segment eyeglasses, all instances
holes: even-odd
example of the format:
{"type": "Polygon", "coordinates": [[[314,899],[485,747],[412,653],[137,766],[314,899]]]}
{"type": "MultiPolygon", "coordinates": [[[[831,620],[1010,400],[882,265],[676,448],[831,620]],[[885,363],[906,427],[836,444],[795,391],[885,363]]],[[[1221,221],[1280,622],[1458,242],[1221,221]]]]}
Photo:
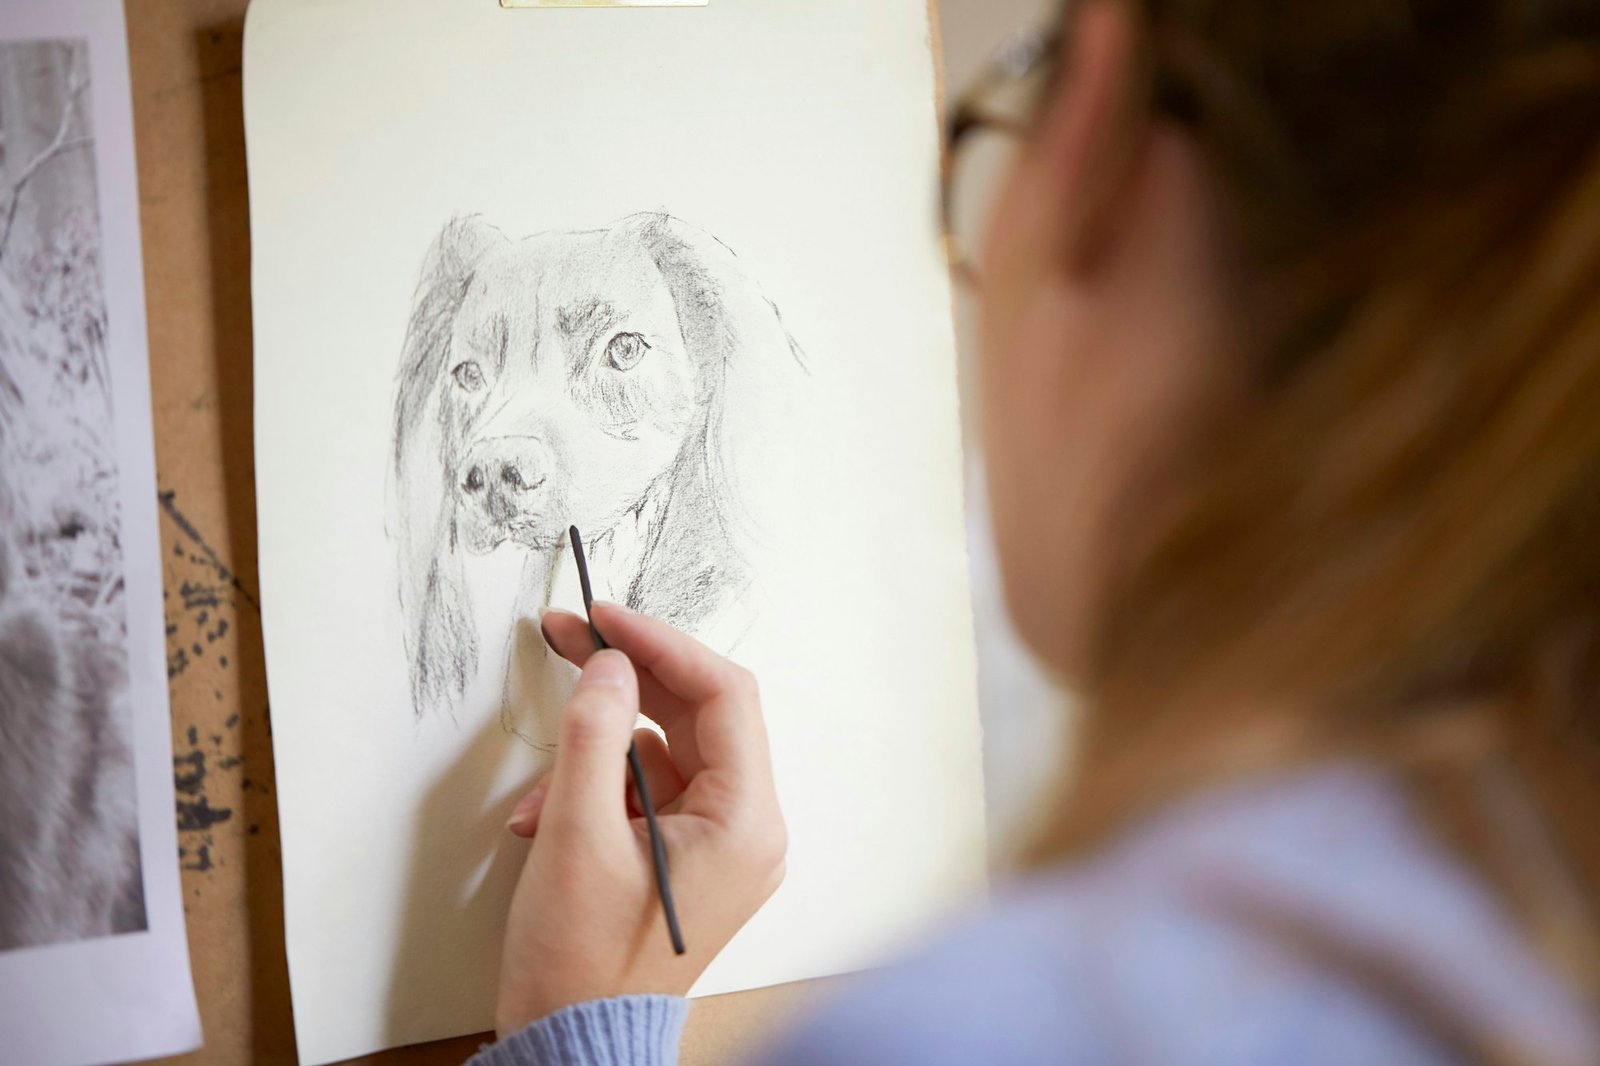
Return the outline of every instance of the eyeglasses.
{"type": "Polygon", "coordinates": [[[1015,35],[999,50],[986,68],[953,105],[947,123],[945,152],[941,164],[941,227],[947,259],[958,278],[975,286],[979,280],[974,254],[982,247],[984,232],[992,212],[992,196],[1024,142],[1048,81],[1061,30],[1033,28],[1015,35]]]}

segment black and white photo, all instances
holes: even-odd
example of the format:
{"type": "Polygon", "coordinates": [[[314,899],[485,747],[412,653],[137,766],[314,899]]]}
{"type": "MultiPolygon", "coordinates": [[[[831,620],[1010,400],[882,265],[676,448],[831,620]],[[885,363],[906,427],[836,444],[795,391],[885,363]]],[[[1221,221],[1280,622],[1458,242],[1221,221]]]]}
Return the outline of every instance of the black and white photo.
{"type": "Polygon", "coordinates": [[[127,34],[121,0],[7,0],[0,4],[0,1059],[8,1066],[84,1066],[180,1054],[199,1046],[201,1033],[189,961],[179,869],[152,404],[127,34]]]}
{"type": "Polygon", "coordinates": [[[106,343],[107,329],[86,42],[80,39],[0,43],[0,951],[126,933],[146,928],[130,735],[124,568],[113,395],[106,343]]]}

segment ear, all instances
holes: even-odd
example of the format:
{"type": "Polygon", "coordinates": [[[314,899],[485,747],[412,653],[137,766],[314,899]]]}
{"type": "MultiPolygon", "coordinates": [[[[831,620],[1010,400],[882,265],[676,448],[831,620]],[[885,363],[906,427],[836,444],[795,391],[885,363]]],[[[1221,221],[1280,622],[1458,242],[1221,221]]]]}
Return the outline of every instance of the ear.
{"type": "Polygon", "coordinates": [[[687,344],[693,357],[727,361],[736,351],[744,351],[757,358],[804,365],[803,352],[784,327],[781,314],[730,247],[711,234],[665,213],[645,213],[627,218],[621,225],[635,230],[672,290],[687,344]]]}
{"type": "Polygon", "coordinates": [[[446,418],[443,400],[454,322],[485,250],[505,237],[475,216],[448,222],[429,250],[417,288],[399,366],[390,477],[389,534],[398,547],[400,601],[415,712],[455,707],[477,669],[477,640],[461,557],[455,545],[453,471],[459,444],[446,418]]]}
{"type": "Polygon", "coordinates": [[[724,490],[721,511],[726,522],[736,522],[741,514],[736,501],[748,498],[739,484],[741,471],[732,461],[733,451],[761,438],[763,418],[785,399],[795,377],[804,374],[804,353],[785,327],[779,310],[730,247],[707,232],[664,213],[645,213],[625,219],[621,226],[635,230],[672,291],[687,352],[700,370],[700,401],[708,413],[706,452],[712,484],[724,490]]]}

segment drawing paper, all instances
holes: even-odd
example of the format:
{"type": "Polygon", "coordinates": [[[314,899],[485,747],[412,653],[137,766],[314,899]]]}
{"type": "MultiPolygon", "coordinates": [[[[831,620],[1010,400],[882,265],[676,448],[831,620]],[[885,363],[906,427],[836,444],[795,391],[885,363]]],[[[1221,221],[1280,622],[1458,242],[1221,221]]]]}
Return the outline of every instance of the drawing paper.
{"type": "Polygon", "coordinates": [[[503,830],[511,806],[551,756],[557,715],[573,674],[543,649],[536,620],[544,605],[580,606],[563,530],[582,528],[601,595],[670,619],[758,674],[791,841],[786,884],[707,971],[695,992],[718,993],[857,969],[884,956],[983,879],[983,808],[949,283],[937,237],[935,78],[926,0],[719,0],[702,9],[550,10],[428,0],[255,0],[245,32],[245,106],[251,185],[260,564],[284,854],[287,938],[300,1056],[310,1064],[490,1028],[502,921],[524,848],[503,830]]]}
{"type": "Polygon", "coordinates": [[[10,1066],[82,1066],[181,1053],[201,1043],[179,887],[138,207],[126,39],[119,0],[20,0],[0,7],[0,736],[0,1059],[10,1066]]]}

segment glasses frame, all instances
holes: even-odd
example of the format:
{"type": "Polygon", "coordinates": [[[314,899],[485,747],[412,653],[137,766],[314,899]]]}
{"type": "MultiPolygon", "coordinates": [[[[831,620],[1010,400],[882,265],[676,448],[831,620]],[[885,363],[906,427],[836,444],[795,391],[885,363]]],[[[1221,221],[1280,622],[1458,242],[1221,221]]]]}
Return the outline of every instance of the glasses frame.
{"type": "Polygon", "coordinates": [[[997,130],[1020,139],[1030,134],[1030,120],[1003,113],[993,100],[1002,90],[1015,88],[1045,70],[1061,43],[1060,27],[1030,27],[1013,35],[996,53],[992,60],[957,98],[947,117],[940,171],[940,226],[942,242],[949,268],[958,279],[976,288],[979,282],[973,250],[966,247],[956,231],[955,206],[955,182],[961,150],[972,143],[974,133],[981,130],[997,130]]]}

